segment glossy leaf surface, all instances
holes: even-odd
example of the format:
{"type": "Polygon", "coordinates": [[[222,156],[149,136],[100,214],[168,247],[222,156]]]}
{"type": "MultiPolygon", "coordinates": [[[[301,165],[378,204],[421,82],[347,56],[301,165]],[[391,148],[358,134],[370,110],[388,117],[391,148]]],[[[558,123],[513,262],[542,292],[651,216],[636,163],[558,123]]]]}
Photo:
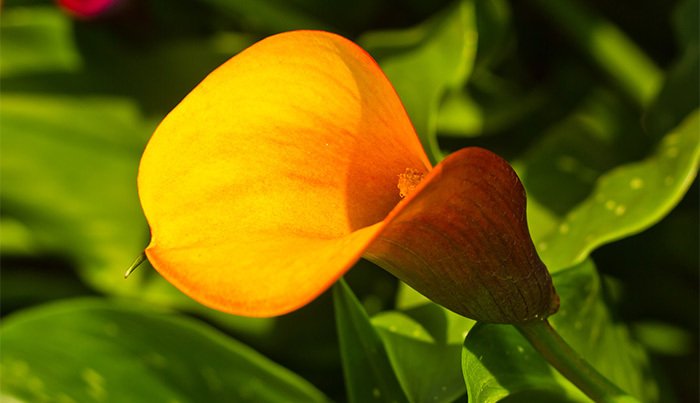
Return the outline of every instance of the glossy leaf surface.
{"type": "MultiPolygon", "coordinates": [[[[66,256],[76,261],[89,282],[100,289],[115,292],[137,286],[137,283],[126,284],[117,273],[122,272],[144,246],[148,235],[142,230],[144,223],[134,188],[138,155],[148,129],[132,103],[123,99],[87,97],[60,97],[5,93],[0,108],[3,132],[2,140],[3,206],[5,217],[10,217],[24,232],[13,231],[19,236],[25,232],[24,247],[46,253],[66,256]],[[50,201],[51,207],[47,208],[46,201],[50,201]]],[[[4,242],[20,242],[2,237],[4,242]]]]}
{"type": "Polygon", "coordinates": [[[440,103],[447,90],[458,87],[466,81],[474,63],[477,35],[475,28],[474,3],[470,0],[459,1],[431,19],[418,26],[401,31],[374,32],[360,39],[359,43],[374,56],[398,92],[416,130],[433,163],[442,159],[443,155],[438,146],[436,134],[437,116],[440,103]]]}
{"type": "Polygon", "coordinates": [[[228,401],[271,402],[325,402],[325,396],[309,383],[244,345],[199,322],[142,306],[136,307],[94,300],[73,300],[41,307],[15,315],[4,321],[0,333],[3,349],[0,365],[2,372],[2,397],[24,401],[163,401],[200,401],[219,402],[228,401]]]}
{"type": "MultiPolygon", "coordinates": [[[[558,273],[553,278],[562,299],[560,312],[550,317],[550,322],[568,343],[599,371],[629,393],[645,401],[655,401],[659,398],[658,387],[653,380],[648,357],[642,348],[630,337],[629,330],[624,324],[618,323],[606,304],[605,289],[591,261],[588,260],[580,265],[558,273]]],[[[477,325],[468,335],[464,345],[462,366],[470,402],[495,402],[509,396],[519,401],[547,401],[586,402],[590,400],[551,367],[528,343],[514,327],[497,325],[477,325]]]]}
{"type": "MultiPolygon", "coordinates": [[[[675,128],[666,134],[644,159],[616,165],[617,152],[614,147],[624,147],[623,142],[611,147],[611,140],[599,137],[611,135],[608,129],[585,125],[584,115],[570,118],[552,131],[538,147],[515,165],[528,191],[528,218],[535,243],[543,260],[551,271],[561,270],[583,261],[590,252],[602,245],[640,231],[657,222],[681,199],[696,176],[700,154],[700,142],[697,135],[698,113],[693,111],[675,128]],[[559,185],[557,192],[541,192],[545,186],[549,188],[559,185]],[[591,148],[592,144],[606,144],[595,153],[591,148]]],[[[636,148],[628,147],[627,152],[636,148]]]]}
{"type": "Polygon", "coordinates": [[[475,322],[462,317],[432,303],[423,305],[402,311],[389,311],[380,313],[372,318],[372,323],[382,338],[393,369],[410,402],[451,402],[465,394],[466,390],[460,369],[460,352],[465,335],[475,322]],[[428,374],[425,370],[426,366],[433,368],[428,374]]]}
{"type": "Polygon", "coordinates": [[[50,71],[76,71],[82,64],[81,56],[71,37],[72,31],[69,18],[56,8],[48,7],[30,8],[16,8],[4,11],[0,22],[0,44],[3,50],[3,56],[0,62],[0,75],[4,78],[50,71]]]}
{"type": "Polygon", "coordinates": [[[386,351],[380,337],[370,321],[369,317],[347,284],[342,279],[333,288],[333,296],[340,347],[348,397],[348,401],[352,403],[377,402],[388,401],[405,402],[407,399],[399,384],[388,360],[386,351]]]}

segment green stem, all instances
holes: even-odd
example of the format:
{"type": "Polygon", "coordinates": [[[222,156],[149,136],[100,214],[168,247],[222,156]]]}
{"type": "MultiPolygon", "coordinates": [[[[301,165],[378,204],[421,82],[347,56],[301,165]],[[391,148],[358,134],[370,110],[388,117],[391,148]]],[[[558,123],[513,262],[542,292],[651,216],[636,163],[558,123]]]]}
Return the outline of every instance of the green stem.
{"type": "Polygon", "coordinates": [[[602,375],[569,346],[566,342],[546,320],[515,325],[518,330],[525,336],[532,345],[551,365],[589,397],[596,402],[631,402],[636,401],[602,375]]]}

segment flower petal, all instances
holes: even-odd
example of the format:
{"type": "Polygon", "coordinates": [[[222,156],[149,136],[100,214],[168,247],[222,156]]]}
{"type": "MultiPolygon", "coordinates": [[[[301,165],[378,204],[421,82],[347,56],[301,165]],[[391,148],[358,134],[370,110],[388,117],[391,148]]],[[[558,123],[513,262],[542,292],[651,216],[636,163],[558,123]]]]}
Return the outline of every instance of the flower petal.
{"type": "Polygon", "coordinates": [[[380,228],[379,224],[398,202],[397,177],[408,168],[427,173],[431,166],[394,89],[371,57],[352,42],[333,34],[315,31],[293,31],[264,39],[223,64],[203,81],[164,119],[150,140],[141,161],[138,183],[142,206],[151,228],[152,240],[146,252],[155,269],[183,291],[206,305],[232,313],[259,316],[277,315],[296,309],[316,297],[344,273],[357,259],[380,228]]]}
{"type": "Polygon", "coordinates": [[[504,160],[489,151],[478,148],[466,148],[448,156],[428,174],[418,188],[392,212],[385,222],[385,227],[377,239],[370,245],[365,257],[383,267],[434,301],[464,316],[481,321],[495,323],[520,323],[549,316],[558,309],[558,300],[549,273],[537,254],[529,234],[525,215],[526,200],[524,190],[516,174],[504,160]]]}

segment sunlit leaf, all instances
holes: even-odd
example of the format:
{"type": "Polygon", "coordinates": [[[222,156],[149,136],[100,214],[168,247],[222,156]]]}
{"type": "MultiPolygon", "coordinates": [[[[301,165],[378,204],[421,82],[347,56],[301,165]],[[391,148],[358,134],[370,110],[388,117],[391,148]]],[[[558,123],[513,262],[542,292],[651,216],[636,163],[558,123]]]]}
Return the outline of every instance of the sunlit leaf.
{"type": "Polygon", "coordinates": [[[428,298],[421,294],[417,291],[406,284],[400,281],[398,288],[396,296],[396,308],[399,309],[404,310],[412,308],[429,303],[433,303],[428,298]]]}
{"type": "Polygon", "coordinates": [[[474,321],[452,313],[434,304],[430,303],[401,312],[395,311],[383,312],[373,317],[372,322],[382,338],[394,371],[410,402],[451,402],[466,392],[460,369],[460,353],[463,340],[474,321]],[[426,372],[425,368],[433,368],[426,372]]]}
{"type": "MultiPolygon", "coordinates": [[[[74,264],[83,280],[95,289],[108,294],[135,297],[159,305],[199,311],[230,327],[257,334],[269,328],[270,320],[241,318],[220,314],[198,304],[182,294],[145,264],[126,281],[123,277],[124,271],[147,244],[148,234],[136,193],[136,173],[141,151],[152,128],[140,115],[133,102],[122,98],[66,97],[4,93],[0,105],[0,120],[2,128],[0,167],[3,175],[2,196],[3,210],[1,248],[4,254],[26,255],[35,254],[55,256],[74,264]]],[[[20,288],[11,293],[18,300],[32,294],[20,288]]]]}
{"type": "Polygon", "coordinates": [[[54,71],[76,71],[82,64],[81,57],[72,39],[72,30],[70,18],[55,7],[15,7],[3,10],[0,20],[0,46],[2,50],[2,58],[0,58],[0,76],[4,78],[41,72],[54,71]]]}
{"type": "Polygon", "coordinates": [[[333,293],[337,327],[347,391],[348,399],[351,403],[362,403],[375,401],[382,402],[403,402],[407,400],[393,372],[381,339],[372,325],[369,318],[350,288],[345,282],[341,280],[333,286],[333,293]]]}
{"type": "Polygon", "coordinates": [[[3,400],[69,402],[109,401],[122,402],[151,401],[155,402],[222,401],[278,402],[322,402],[327,400],[323,394],[306,381],[244,345],[198,322],[151,309],[145,306],[134,307],[95,300],[71,300],[22,312],[8,318],[0,329],[3,351],[0,361],[3,400]]]}
{"type": "Polygon", "coordinates": [[[476,51],[477,34],[475,25],[474,6],[471,0],[462,0],[420,25],[403,31],[374,32],[361,38],[359,43],[375,57],[399,94],[428,154],[434,162],[443,158],[437,143],[436,133],[437,115],[440,103],[446,91],[464,84],[472,68],[476,51]]]}
{"type": "Polygon", "coordinates": [[[471,137],[494,133],[516,125],[525,118],[531,115],[544,106],[547,99],[546,94],[542,91],[537,91],[519,96],[515,94],[500,94],[492,99],[477,101],[466,91],[455,91],[446,96],[439,110],[437,128],[439,135],[447,137],[471,137]]]}
{"type": "Polygon", "coordinates": [[[694,112],[682,124],[665,136],[652,154],[641,162],[629,163],[611,170],[598,179],[591,194],[565,216],[556,229],[536,240],[542,258],[551,270],[558,270],[583,261],[588,254],[598,246],[640,231],[657,222],[675,206],[684,194],[696,176],[700,154],[700,142],[698,138],[698,112],[694,112]]]}
{"type": "Polygon", "coordinates": [[[645,135],[640,127],[632,131],[634,115],[604,92],[595,93],[574,114],[555,126],[519,160],[514,164],[528,192],[528,218],[533,238],[541,256],[551,271],[557,271],[581,262],[597,247],[640,231],[656,223],[672,209],[685,193],[696,174],[700,151],[700,142],[697,135],[697,114],[693,113],[680,125],[669,132],[656,144],[655,136],[645,135]]]}
{"type": "MultiPolygon", "coordinates": [[[[115,293],[138,287],[139,282],[125,282],[122,277],[124,270],[145,245],[147,236],[135,189],[136,170],[140,151],[150,128],[141,120],[133,104],[123,99],[51,97],[5,93],[2,97],[0,116],[2,123],[2,159],[0,163],[3,175],[3,227],[11,222],[15,229],[11,234],[16,237],[26,237],[21,241],[34,251],[61,256],[74,261],[91,284],[99,289],[115,293]]],[[[3,251],[6,243],[20,242],[3,237],[3,251]]]]}
{"type": "MultiPolygon", "coordinates": [[[[579,266],[554,274],[554,283],[561,297],[561,310],[550,318],[550,322],[570,345],[598,370],[627,392],[645,401],[654,402],[659,398],[657,386],[651,374],[650,363],[644,350],[631,338],[625,325],[617,322],[606,305],[605,291],[591,261],[587,260],[579,266]]],[[[590,400],[548,364],[512,326],[502,325],[480,324],[471,330],[465,341],[463,353],[463,369],[470,402],[495,402],[509,396],[520,401],[565,402],[586,402],[590,400]]]]}

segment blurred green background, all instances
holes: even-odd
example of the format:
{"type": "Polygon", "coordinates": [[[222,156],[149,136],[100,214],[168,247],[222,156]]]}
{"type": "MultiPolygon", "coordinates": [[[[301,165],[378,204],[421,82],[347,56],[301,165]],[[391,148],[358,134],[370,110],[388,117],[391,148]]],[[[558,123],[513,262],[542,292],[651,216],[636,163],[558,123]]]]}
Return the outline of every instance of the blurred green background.
{"type": "MultiPolygon", "coordinates": [[[[259,0],[122,0],[96,17],[78,17],[51,1],[9,0],[3,4],[0,19],[1,313],[2,397],[15,401],[225,401],[235,393],[250,401],[345,400],[355,384],[343,378],[342,354],[346,354],[348,341],[339,341],[335,322],[340,310],[329,292],[301,311],[275,319],[245,319],[212,312],[183,296],[146,264],[125,281],[122,273],[148,243],[148,230],[138,203],[135,180],[140,154],[157,123],[212,69],[264,36],[292,29],[324,29],[347,36],[366,48],[378,61],[396,87],[427,150],[435,162],[452,150],[474,145],[486,147],[513,162],[528,190],[531,228],[538,249],[553,273],[580,265],[596,268],[603,277],[606,304],[613,308],[610,323],[620,323],[649,358],[659,401],[698,401],[698,273],[699,259],[697,162],[698,156],[698,1],[581,1],[259,0]],[[177,362],[161,373],[169,354],[177,362]],[[199,368],[201,357],[209,357],[212,366],[199,368]],[[105,376],[94,368],[114,368],[105,376]],[[152,354],[153,345],[168,353],[152,354]],[[262,384],[272,392],[260,396],[262,384]]],[[[384,332],[382,311],[407,308],[400,300],[407,292],[395,279],[365,261],[345,277],[386,344],[392,367],[409,401],[422,401],[408,391],[384,332]]],[[[440,399],[464,401],[466,391],[459,371],[454,389],[440,399]]]]}

